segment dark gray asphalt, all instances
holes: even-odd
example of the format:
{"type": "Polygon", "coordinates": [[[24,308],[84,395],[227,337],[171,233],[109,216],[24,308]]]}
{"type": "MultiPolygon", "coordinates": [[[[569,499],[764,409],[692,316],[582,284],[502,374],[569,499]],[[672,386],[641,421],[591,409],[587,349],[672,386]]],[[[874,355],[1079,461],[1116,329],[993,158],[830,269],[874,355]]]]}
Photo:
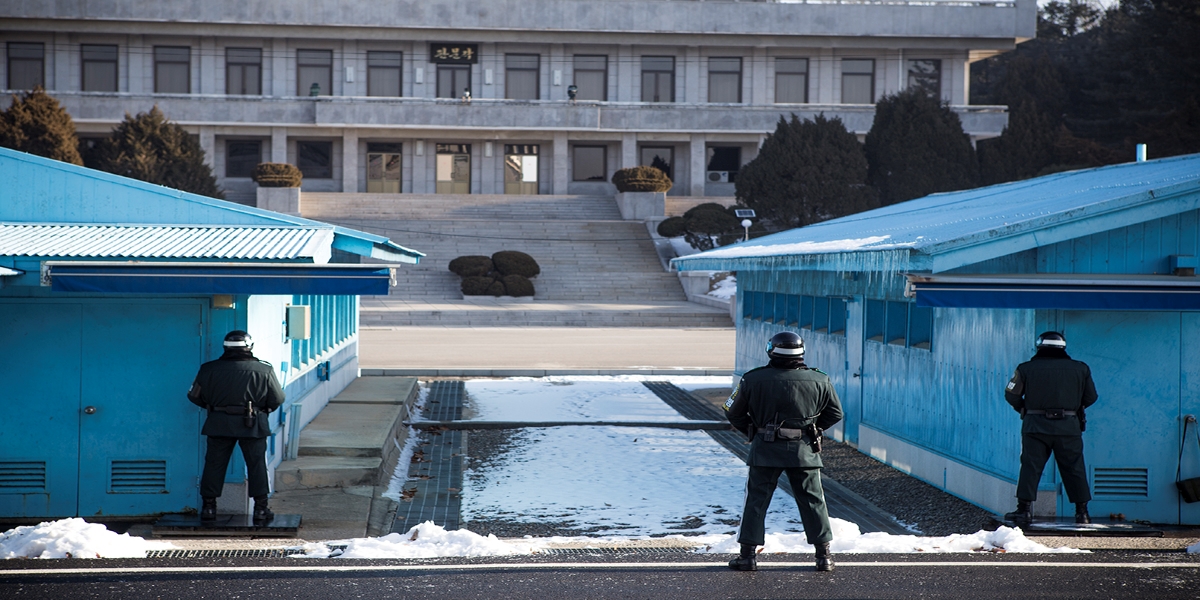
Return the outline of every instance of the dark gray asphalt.
{"type": "Polygon", "coordinates": [[[812,555],[773,555],[764,559],[757,573],[731,572],[721,565],[729,557],[718,555],[567,557],[526,557],[502,559],[361,560],[315,559],[129,560],[21,560],[0,562],[0,598],[108,599],[127,598],[281,598],[314,599],[363,598],[550,598],[567,600],[601,598],[643,598],[657,600],[736,598],[1098,598],[1160,599],[1197,598],[1200,591],[1200,557],[1176,553],[1099,552],[1085,555],[842,555],[835,573],[816,573],[811,566],[812,555]]]}

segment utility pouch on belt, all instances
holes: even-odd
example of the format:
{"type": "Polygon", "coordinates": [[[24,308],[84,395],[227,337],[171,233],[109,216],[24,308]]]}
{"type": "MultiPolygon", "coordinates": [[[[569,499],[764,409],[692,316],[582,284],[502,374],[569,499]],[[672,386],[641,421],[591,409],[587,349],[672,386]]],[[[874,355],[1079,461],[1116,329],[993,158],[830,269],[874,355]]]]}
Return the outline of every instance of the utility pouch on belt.
{"type": "Polygon", "coordinates": [[[1044,415],[1046,419],[1053,420],[1060,420],[1064,418],[1064,409],[1047,409],[1044,415]]]}
{"type": "Polygon", "coordinates": [[[766,442],[773,442],[776,440],[777,432],[779,428],[778,424],[772,423],[768,423],[765,427],[763,431],[763,440],[766,442]]]}
{"type": "Polygon", "coordinates": [[[244,426],[248,428],[254,427],[255,423],[255,415],[252,403],[248,401],[245,411],[243,421],[244,426]]]}

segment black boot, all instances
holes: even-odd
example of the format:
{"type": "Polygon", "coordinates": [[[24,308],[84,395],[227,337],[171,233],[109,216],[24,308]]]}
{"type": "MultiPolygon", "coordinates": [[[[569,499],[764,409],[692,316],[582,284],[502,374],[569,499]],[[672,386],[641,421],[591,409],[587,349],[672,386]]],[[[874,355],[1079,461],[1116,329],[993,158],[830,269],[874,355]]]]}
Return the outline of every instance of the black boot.
{"type": "Polygon", "coordinates": [[[1031,523],[1033,519],[1031,509],[1032,501],[1018,500],[1016,511],[1004,514],[1004,519],[1013,523],[1019,526],[1025,526],[1031,523]]]}
{"type": "Polygon", "coordinates": [[[728,562],[730,569],[741,571],[757,571],[756,554],[757,546],[750,544],[741,544],[740,556],[728,562]]]}
{"type": "Polygon", "coordinates": [[[202,506],[200,514],[201,521],[216,521],[216,498],[202,498],[202,506]]]}
{"type": "Polygon", "coordinates": [[[267,496],[255,497],[255,503],[253,511],[253,522],[255,526],[263,526],[268,524],[273,519],[274,514],[268,506],[268,500],[267,496]]]}
{"type": "Polygon", "coordinates": [[[1090,524],[1091,522],[1087,507],[1087,502],[1082,502],[1078,503],[1075,503],[1076,510],[1075,511],[1075,522],[1078,524],[1090,524]]]}
{"type": "Polygon", "coordinates": [[[828,572],[834,570],[834,564],[832,560],[832,556],[829,542],[819,543],[815,545],[816,567],[816,571],[828,572]]]}

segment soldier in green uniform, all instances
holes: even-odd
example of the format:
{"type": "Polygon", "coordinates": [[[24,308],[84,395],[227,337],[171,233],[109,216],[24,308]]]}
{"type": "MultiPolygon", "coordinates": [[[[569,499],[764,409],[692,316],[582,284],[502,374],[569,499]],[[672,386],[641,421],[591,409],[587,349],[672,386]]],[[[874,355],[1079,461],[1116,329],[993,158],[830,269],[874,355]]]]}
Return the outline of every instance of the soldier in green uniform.
{"type": "Polygon", "coordinates": [[[1068,497],[1076,506],[1076,523],[1091,523],[1086,504],[1091,498],[1085,465],[1082,435],[1085,425],[1084,410],[1097,401],[1097,395],[1088,364],[1072,359],[1066,352],[1066,340],[1060,332],[1045,332],[1037,337],[1035,356],[1029,361],[1020,364],[1006,387],[1005,399],[1022,417],[1022,447],[1017,493],[1018,504],[1016,510],[1004,516],[1017,525],[1026,525],[1032,521],[1032,507],[1045,464],[1053,453],[1068,497]]]}
{"type": "Polygon", "coordinates": [[[216,500],[222,493],[226,470],[235,445],[240,445],[247,468],[249,483],[249,495],[254,498],[253,523],[264,526],[274,517],[268,506],[269,486],[265,456],[270,429],[267,415],[281,406],[285,396],[270,364],[252,355],[253,340],[247,332],[235,329],[226,335],[223,342],[224,352],[220,359],[202,364],[187,397],[191,402],[207,410],[208,414],[201,433],[207,437],[207,450],[200,488],[202,499],[201,520],[211,521],[216,519],[216,500]]]}
{"type": "Polygon", "coordinates": [[[785,471],[792,486],[808,542],[816,548],[816,567],[818,571],[830,571],[834,568],[829,546],[833,538],[820,479],[820,470],[823,465],[819,453],[821,432],[842,420],[842,411],[839,399],[827,375],[804,364],[804,341],[794,332],[781,332],[772,337],[767,346],[769,365],[746,372],[724,407],[729,421],[736,428],[746,433],[751,443],[748,461],[749,471],[744,509],[738,532],[738,541],[741,546],[740,556],[729,563],[731,570],[757,571],[756,550],[765,540],[765,516],[780,476],[785,471]]]}

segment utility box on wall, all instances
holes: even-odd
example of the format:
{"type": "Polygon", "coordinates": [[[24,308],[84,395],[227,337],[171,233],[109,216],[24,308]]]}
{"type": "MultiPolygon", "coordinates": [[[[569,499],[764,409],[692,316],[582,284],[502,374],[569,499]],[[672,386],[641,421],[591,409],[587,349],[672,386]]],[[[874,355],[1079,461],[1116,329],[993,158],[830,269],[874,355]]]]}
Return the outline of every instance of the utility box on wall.
{"type": "Polygon", "coordinates": [[[309,339],[311,336],[311,313],[310,306],[305,305],[287,306],[286,313],[287,335],[288,339],[299,340],[309,339]]]}

